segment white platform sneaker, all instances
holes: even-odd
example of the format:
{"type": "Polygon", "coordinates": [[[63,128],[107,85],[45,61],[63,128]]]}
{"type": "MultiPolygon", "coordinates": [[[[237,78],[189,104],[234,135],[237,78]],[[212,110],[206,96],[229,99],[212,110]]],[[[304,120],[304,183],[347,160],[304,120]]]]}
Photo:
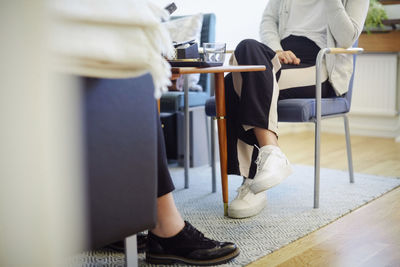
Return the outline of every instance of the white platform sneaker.
{"type": "Polygon", "coordinates": [[[288,160],[279,147],[271,145],[267,145],[269,146],[264,146],[259,149],[259,154],[256,161],[257,167],[257,171],[253,181],[250,186],[250,190],[255,194],[262,192],[280,183],[292,173],[292,168],[288,160]]]}
{"type": "Polygon", "coordinates": [[[242,186],[237,189],[238,194],[234,200],[230,204],[228,207],[228,216],[232,218],[244,218],[254,216],[261,212],[266,205],[267,201],[265,192],[260,192],[262,193],[255,194],[250,190],[250,186],[253,181],[252,179],[246,179],[242,186]]]}

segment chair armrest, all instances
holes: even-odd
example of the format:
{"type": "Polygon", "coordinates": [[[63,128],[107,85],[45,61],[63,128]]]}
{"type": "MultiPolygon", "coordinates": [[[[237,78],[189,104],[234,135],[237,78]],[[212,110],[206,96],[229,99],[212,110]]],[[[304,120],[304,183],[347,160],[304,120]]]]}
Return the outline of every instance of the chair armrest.
{"type": "Polygon", "coordinates": [[[326,54],[359,54],[363,53],[364,49],[363,48],[353,47],[351,48],[327,48],[326,54]]]}
{"type": "Polygon", "coordinates": [[[316,63],[316,95],[317,101],[320,101],[321,95],[321,68],[323,59],[326,54],[359,54],[363,53],[364,49],[356,47],[351,47],[353,48],[327,48],[321,49],[317,56],[316,63]]]}
{"type": "MultiPolygon", "coordinates": [[[[364,49],[362,48],[347,48],[349,49],[341,48],[329,48],[329,50],[325,53],[328,54],[359,54],[363,53],[364,49]]],[[[234,50],[226,50],[226,54],[229,54],[234,53],[234,50]]]]}
{"type": "Polygon", "coordinates": [[[322,85],[321,76],[321,68],[324,56],[327,54],[361,54],[364,50],[363,48],[353,47],[351,48],[327,48],[321,49],[317,56],[316,65],[316,99],[315,103],[316,113],[316,121],[319,123],[321,119],[321,89],[322,85]]]}

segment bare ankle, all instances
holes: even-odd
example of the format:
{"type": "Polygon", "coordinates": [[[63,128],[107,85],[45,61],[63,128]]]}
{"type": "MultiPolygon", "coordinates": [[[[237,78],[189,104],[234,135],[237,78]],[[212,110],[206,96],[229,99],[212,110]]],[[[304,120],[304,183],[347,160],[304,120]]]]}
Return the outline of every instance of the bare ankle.
{"type": "Polygon", "coordinates": [[[267,129],[258,128],[254,128],[254,132],[255,134],[260,147],[264,146],[269,145],[279,146],[278,143],[277,137],[275,133],[267,129]]]}

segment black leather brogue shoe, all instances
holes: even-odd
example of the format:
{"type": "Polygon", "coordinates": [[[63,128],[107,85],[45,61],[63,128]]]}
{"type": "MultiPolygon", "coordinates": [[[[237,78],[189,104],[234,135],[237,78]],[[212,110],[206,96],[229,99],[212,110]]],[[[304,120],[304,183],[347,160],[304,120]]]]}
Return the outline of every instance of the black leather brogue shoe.
{"type": "Polygon", "coordinates": [[[176,235],[169,238],[161,238],[149,232],[148,236],[146,258],[147,262],[155,264],[166,264],[181,263],[193,265],[215,265],[224,263],[234,258],[239,255],[239,249],[234,243],[228,242],[220,242],[204,237],[204,235],[190,224],[191,223],[185,221],[185,227],[176,235]]]}

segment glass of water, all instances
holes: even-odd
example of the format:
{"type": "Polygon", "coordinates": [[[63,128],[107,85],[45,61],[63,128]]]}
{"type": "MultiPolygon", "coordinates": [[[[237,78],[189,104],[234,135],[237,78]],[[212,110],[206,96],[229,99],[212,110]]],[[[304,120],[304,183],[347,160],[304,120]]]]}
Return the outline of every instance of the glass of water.
{"type": "Polygon", "coordinates": [[[226,44],[224,43],[203,43],[203,45],[204,61],[208,62],[219,63],[223,63],[225,59],[226,48],[226,44]]]}

